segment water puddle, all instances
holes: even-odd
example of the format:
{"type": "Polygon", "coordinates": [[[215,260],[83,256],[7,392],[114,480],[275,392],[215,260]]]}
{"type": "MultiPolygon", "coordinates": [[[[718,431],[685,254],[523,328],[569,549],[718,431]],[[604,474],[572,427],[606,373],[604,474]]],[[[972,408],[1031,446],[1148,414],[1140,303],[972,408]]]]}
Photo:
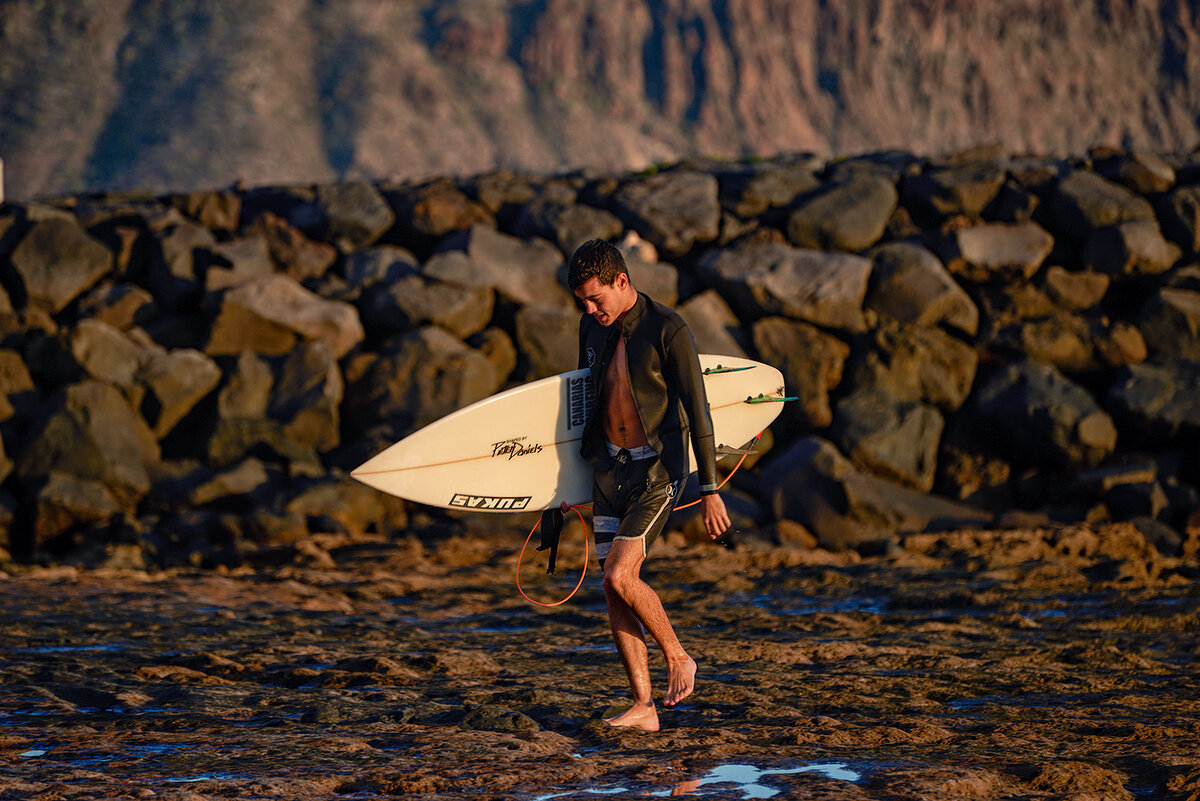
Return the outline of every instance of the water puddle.
{"type": "Polygon", "coordinates": [[[91,653],[103,652],[116,653],[128,650],[131,644],[127,643],[110,643],[108,644],[76,645],[46,646],[40,646],[11,649],[13,653],[24,654],[91,653]]]}
{"type": "Polygon", "coordinates": [[[183,777],[167,777],[162,780],[172,784],[195,783],[207,781],[224,780],[234,780],[240,778],[237,774],[225,773],[212,773],[183,777]]]}
{"type": "MultiPolygon", "coordinates": [[[[718,791],[716,787],[706,791],[704,787],[720,785],[719,792],[739,791],[744,799],[766,799],[778,796],[783,790],[762,782],[765,777],[817,773],[830,779],[858,783],[864,776],[844,763],[819,763],[790,768],[761,768],[746,764],[728,764],[715,767],[702,778],[683,782],[668,790],[645,793],[654,797],[696,796],[700,797],[718,791]]],[[[533,801],[543,801],[570,796],[585,795],[615,795],[633,792],[625,787],[593,787],[578,791],[570,791],[537,796],[533,801]]]]}

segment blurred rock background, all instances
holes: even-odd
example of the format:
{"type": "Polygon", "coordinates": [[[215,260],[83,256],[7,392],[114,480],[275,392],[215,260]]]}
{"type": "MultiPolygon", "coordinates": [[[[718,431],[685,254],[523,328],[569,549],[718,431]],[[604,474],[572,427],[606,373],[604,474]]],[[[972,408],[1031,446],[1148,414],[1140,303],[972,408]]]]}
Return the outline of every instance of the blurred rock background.
{"type": "MultiPolygon", "coordinates": [[[[1200,540],[1200,151],[1164,156],[1099,147],[1074,159],[1016,157],[994,146],[930,160],[898,151],[847,158],[693,159],[638,172],[485,173],[469,178],[278,185],[176,194],[94,193],[0,206],[0,556],[115,565],[219,565],[266,559],[328,561],[328,549],[397,532],[442,537],[469,530],[523,533],[527,516],[448,513],[407,504],[348,479],[348,471],[414,428],[510,385],[574,368],[578,311],[561,278],[565,260],[581,241],[598,236],[622,243],[635,285],[681,310],[704,352],[747,354],[780,367],[796,396],[724,492],[745,543],[881,552],[916,534],[952,528],[1130,521],[1163,555],[1195,557],[1200,540]]],[[[672,529],[702,540],[695,518],[679,513],[672,529]]]]}
{"type": "Polygon", "coordinates": [[[1177,152],[1195,147],[1200,119],[1200,13],[1188,0],[1009,0],[1000,3],[939,0],[721,0],[411,0],[277,0],[249,3],[232,0],[6,0],[0,4],[0,157],[6,161],[9,199],[126,189],[160,192],[277,183],[423,178],[507,169],[549,172],[585,167],[622,172],[693,154],[724,157],[810,151],[825,156],[889,148],[933,156],[997,142],[1010,152],[1076,156],[1097,142],[1138,150],[1177,152]]]}

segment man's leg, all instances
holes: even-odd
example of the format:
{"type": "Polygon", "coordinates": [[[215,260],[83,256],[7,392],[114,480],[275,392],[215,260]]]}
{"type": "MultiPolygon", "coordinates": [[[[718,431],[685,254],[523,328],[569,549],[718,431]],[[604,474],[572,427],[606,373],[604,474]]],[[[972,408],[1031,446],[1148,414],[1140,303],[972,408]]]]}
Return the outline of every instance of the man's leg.
{"type": "Polygon", "coordinates": [[[656,592],[640,578],[640,570],[645,558],[645,544],[641,539],[617,540],[613,542],[605,561],[603,582],[615,642],[630,678],[636,704],[649,695],[649,684],[647,658],[642,630],[648,631],[660,647],[668,667],[668,688],[663,703],[670,708],[693,692],[697,666],[681,645],[656,592]],[[638,695],[644,689],[646,695],[638,695]],[[644,675],[644,684],[639,682],[644,675]]]}
{"type": "Polygon", "coordinates": [[[613,639],[629,680],[633,705],[628,711],[606,721],[613,725],[634,727],[656,732],[659,727],[658,717],[652,695],[647,652],[643,625],[630,605],[609,587],[608,576],[614,553],[624,549],[615,544],[604,563],[605,575],[604,588],[613,639]]]}

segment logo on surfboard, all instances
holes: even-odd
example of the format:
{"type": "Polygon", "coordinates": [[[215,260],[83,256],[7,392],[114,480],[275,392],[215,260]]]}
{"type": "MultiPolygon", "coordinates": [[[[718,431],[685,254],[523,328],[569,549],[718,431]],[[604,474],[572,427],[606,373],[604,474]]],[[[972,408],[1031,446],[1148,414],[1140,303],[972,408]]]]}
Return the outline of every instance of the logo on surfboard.
{"type": "Polygon", "coordinates": [[[568,430],[584,427],[590,413],[594,397],[594,392],[590,376],[567,379],[567,412],[568,430]]]}
{"type": "Polygon", "coordinates": [[[493,443],[493,450],[492,457],[506,456],[510,460],[517,457],[530,455],[540,453],[543,449],[541,443],[522,444],[526,437],[520,437],[493,443]]]}
{"type": "Polygon", "coordinates": [[[530,496],[505,497],[501,496],[478,496],[462,493],[455,493],[449,503],[449,507],[455,507],[473,509],[498,510],[521,510],[526,508],[531,500],[530,496]]]}

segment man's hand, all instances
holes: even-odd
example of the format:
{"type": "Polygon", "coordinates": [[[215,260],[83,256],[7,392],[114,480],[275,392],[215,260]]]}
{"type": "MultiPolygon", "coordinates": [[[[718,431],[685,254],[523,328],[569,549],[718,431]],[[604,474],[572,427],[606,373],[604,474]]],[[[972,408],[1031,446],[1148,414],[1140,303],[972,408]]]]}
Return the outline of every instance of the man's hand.
{"type": "Polygon", "coordinates": [[[723,500],[719,494],[701,495],[701,510],[706,529],[711,539],[716,540],[732,525],[723,500]]]}

